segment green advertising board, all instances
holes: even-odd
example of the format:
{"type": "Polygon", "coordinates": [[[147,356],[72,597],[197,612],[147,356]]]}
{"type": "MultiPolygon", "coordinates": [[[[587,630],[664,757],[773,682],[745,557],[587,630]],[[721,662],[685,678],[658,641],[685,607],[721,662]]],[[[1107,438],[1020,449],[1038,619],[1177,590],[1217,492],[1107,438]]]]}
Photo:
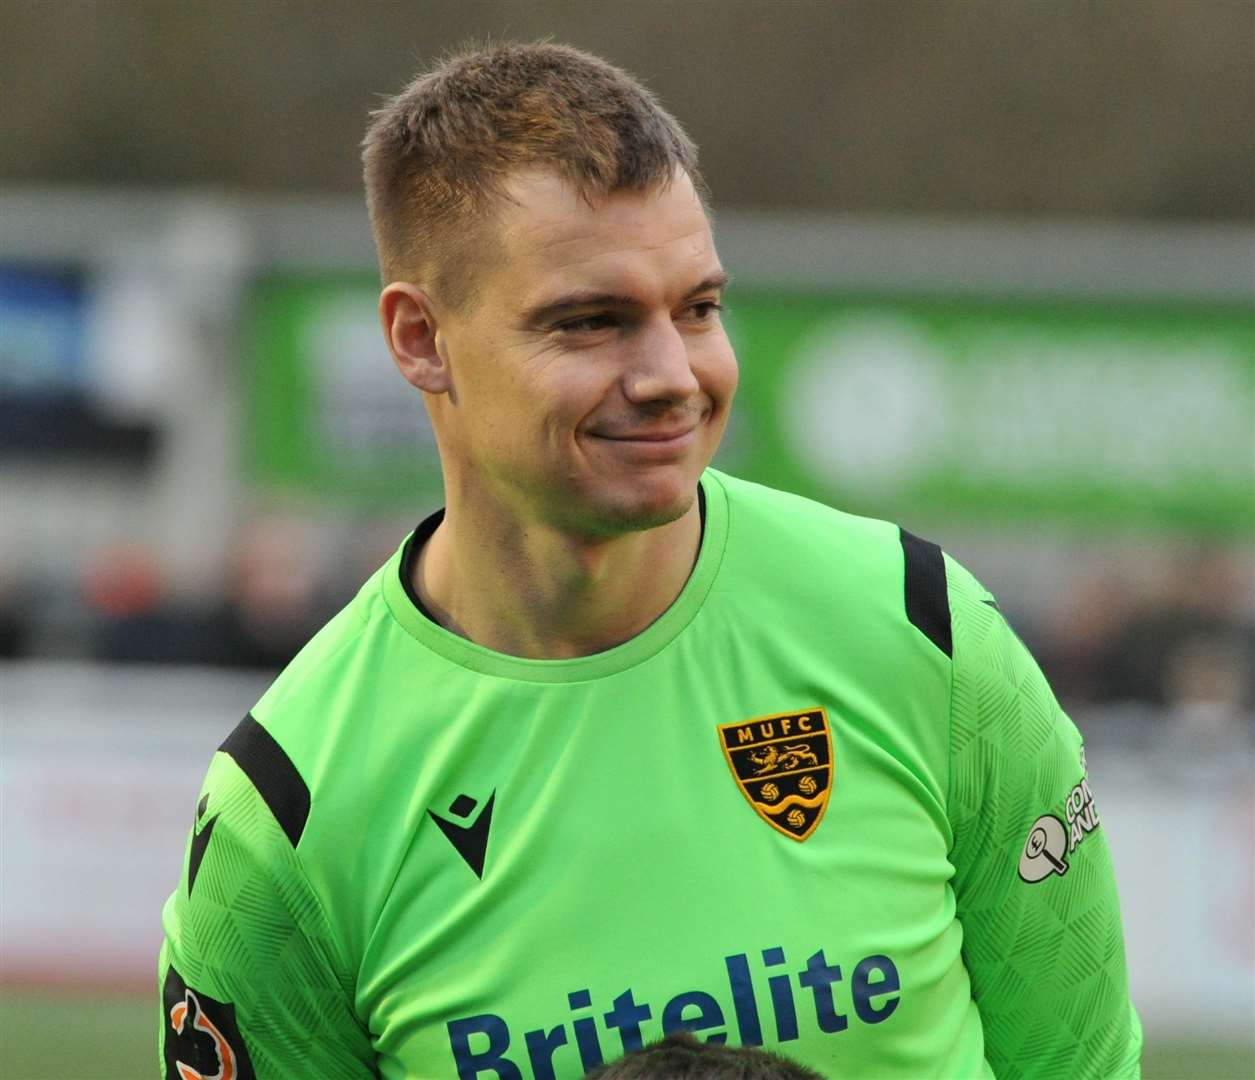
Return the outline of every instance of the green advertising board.
{"type": "MultiPolygon", "coordinates": [[[[960,515],[966,519],[1141,526],[1233,533],[1255,530],[1255,323],[1249,310],[1233,305],[860,296],[733,288],[726,320],[741,366],[741,389],[719,464],[741,475],[862,513],[888,517],[960,515]]],[[[387,354],[375,312],[376,282],[357,278],[274,278],[256,289],[245,345],[249,366],[249,461],[254,482],[356,503],[409,505],[440,490],[435,446],[419,396],[402,382],[387,354]]]]}
{"type": "Polygon", "coordinates": [[[437,501],[442,490],[435,442],[420,395],[403,381],[389,355],[376,312],[378,279],[358,274],[310,277],[284,276],[261,280],[251,295],[244,330],[246,409],[244,458],[250,481],[258,488],[364,509],[408,508],[437,501]]]}
{"type": "Polygon", "coordinates": [[[945,299],[866,298],[760,291],[734,300],[729,321],[743,372],[737,431],[729,448],[727,465],[755,478],[859,512],[893,517],[924,512],[1003,520],[1043,519],[1061,523],[1162,525],[1209,531],[1250,531],[1255,523],[1255,322],[1248,311],[1227,307],[945,299]]]}

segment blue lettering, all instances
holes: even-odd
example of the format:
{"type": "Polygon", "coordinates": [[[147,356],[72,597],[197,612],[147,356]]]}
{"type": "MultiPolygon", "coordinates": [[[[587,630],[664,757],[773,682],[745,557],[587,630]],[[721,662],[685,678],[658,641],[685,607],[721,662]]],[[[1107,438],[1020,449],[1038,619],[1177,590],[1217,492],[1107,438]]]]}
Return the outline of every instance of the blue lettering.
{"type": "Polygon", "coordinates": [[[724,957],[742,1046],[761,1046],[763,1042],[759,1015],[753,989],[748,962],[745,953],[724,957]]]}
{"type": "Polygon", "coordinates": [[[644,1041],[640,1027],[641,1023],[650,1019],[653,1014],[648,1005],[638,1005],[633,998],[630,987],[613,1000],[614,1009],[603,1016],[608,1029],[619,1029],[624,1053],[642,1048],[644,1041]]]}
{"type": "Polygon", "coordinates": [[[545,1033],[542,1029],[526,1032],[524,1036],[532,1069],[535,1075],[535,1080],[556,1080],[551,1057],[556,1049],[567,1044],[568,1039],[564,1027],[560,1025],[545,1033]]]}
{"type": "Polygon", "coordinates": [[[899,992],[900,986],[899,973],[890,958],[884,955],[875,955],[866,958],[859,963],[853,975],[852,988],[854,1008],[860,1019],[869,1024],[881,1023],[896,1010],[901,996],[894,997],[878,1008],[873,1005],[871,998],[899,992]],[[869,980],[872,971],[878,971],[882,977],[874,983],[869,980]]]}
{"type": "MultiPolygon", "coordinates": [[[[791,983],[788,975],[775,975],[768,978],[768,983],[773,1005],[778,1040],[783,1042],[799,1038],[797,1019],[791,983]]],[[[768,966],[776,966],[784,964],[786,959],[783,948],[773,947],[762,951],[763,963],[768,966]]]]}
{"type": "Polygon", "coordinates": [[[800,985],[812,989],[815,1004],[817,1025],[825,1033],[835,1033],[845,1030],[849,1024],[845,1016],[836,1012],[832,984],[842,980],[840,965],[828,965],[822,949],[809,957],[807,969],[799,973],[798,977],[800,985]]]}
{"type": "MultiPolygon", "coordinates": [[[[573,1026],[582,1064],[586,1071],[605,1062],[599,1042],[595,1019],[591,1017],[584,1017],[573,1020],[573,1026]]],[[[591,996],[588,989],[568,993],[568,1002],[571,1010],[591,1008],[591,996]]]]}
{"type": "Polygon", "coordinates": [[[494,1014],[483,1014],[478,1016],[451,1021],[447,1025],[450,1043],[457,1069],[458,1080],[474,1080],[490,1069],[501,1080],[524,1080],[518,1067],[503,1056],[510,1043],[509,1029],[505,1020],[494,1014]],[[477,1053],[470,1049],[470,1040],[473,1035],[483,1035],[488,1037],[488,1047],[477,1053]]]}
{"type": "MultiPolygon", "coordinates": [[[[653,1005],[637,1001],[630,986],[612,999],[610,1011],[594,1013],[592,995],[588,988],[568,992],[569,1027],[562,1023],[522,1033],[532,1080],[555,1080],[577,1050],[584,1072],[599,1067],[606,1060],[599,1033],[617,1032],[623,1054],[641,1049],[647,1038],[644,1027],[654,1018],[653,1005]],[[553,1059],[560,1048],[574,1044],[557,1066],[553,1059]]],[[[688,990],[670,998],[660,1012],[662,1032],[668,1036],[680,1031],[706,1034],[706,1041],[722,1045],[738,1037],[743,1046],[763,1046],[763,1024],[748,953],[724,956],[733,1012],[730,1017],[720,1000],[703,990],[688,990]]],[[[816,1026],[827,1035],[849,1030],[849,1017],[838,1011],[836,984],[843,982],[842,967],[828,962],[823,948],[808,957],[805,969],[789,973],[785,948],[777,946],[762,949],[761,956],[773,1013],[775,1042],[784,1043],[800,1039],[797,988],[812,992],[816,1026]]],[[[524,1080],[523,1069],[506,1055],[512,1046],[511,1028],[504,1018],[491,1012],[449,1021],[446,1025],[458,1080],[524,1080]]],[[[892,959],[882,953],[864,957],[852,971],[849,993],[854,1014],[865,1024],[880,1024],[894,1013],[901,1002],[901,977],[892,959]]],[[[1073,825],[1079,831],[1093,812],[1089,803],[1073,825]]]]}
{"type": "MultiPolygon", "coordinates": [[[[662,1021],[664,1035],[669,1035],[682,1030],[696,1033],[725,1025],[724,1013],[716,1000],[711,994],[700,991],[691,991],[674,996],[664,1007],[662,1021]],[[690,1008],[697,1009],[697,1016],[686,1019],[683,1013],[690,1008]]],[[[709,1036],[705,1041],[722,1044],[726,1042],[727,1036],[723,1031],[709,1036]]]]}

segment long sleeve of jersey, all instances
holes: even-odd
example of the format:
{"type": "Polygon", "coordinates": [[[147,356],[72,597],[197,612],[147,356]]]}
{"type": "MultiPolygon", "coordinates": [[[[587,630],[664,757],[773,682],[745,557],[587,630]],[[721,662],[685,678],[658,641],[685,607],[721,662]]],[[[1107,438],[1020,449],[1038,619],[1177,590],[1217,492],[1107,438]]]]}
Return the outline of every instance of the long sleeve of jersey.
{"type": "Polygon", "coordinates": [[[1000,1080],[1057,1078],[1106,1080],[1138,1076],[1142,1031],[1129,997],[1120,914],[1111,858],[1086,773],[1081,735],[1057,704],[1040,670],[998,610],[994,599],[962,568],[946,559],[953,638],[950,805],[957,914],[963,929],[963,955],[985,1034],[987,1060],[1000,1080]]]}
{"type": "Polygon", "coordinates": [[[213,758],[199,803],[182,880],[163,911],[164,940],[159,963],[161,1006],[159,1046],[160,1075],[167,1080],[226,1077],[242,1080],[296,1080],[315,1076],[329,1080],[375,1077],[370,1039],[352,1010],[352,979],[333,945],[319,902],[303,874],[297,850],[301,812],[283,792],[285,757],[250,718],[213,758]],[[253,771],[246,775],[232,749],[253,771]]]}

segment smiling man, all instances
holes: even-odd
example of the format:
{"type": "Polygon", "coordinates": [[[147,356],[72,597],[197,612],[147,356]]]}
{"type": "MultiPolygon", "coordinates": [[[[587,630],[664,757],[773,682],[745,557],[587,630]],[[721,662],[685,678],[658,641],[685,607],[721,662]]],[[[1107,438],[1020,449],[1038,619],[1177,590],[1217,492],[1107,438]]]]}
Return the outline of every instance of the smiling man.
{"type": "Polygon", "coordinates": [[[936,547],[886,523],[861,519],[710,470],[736,388],[736,364],[719,315],[726,278],[713,241],[694,147],[673,119],[627,74],[561,45],[501,46],[452,58],[416,80],[375,115],[364,145],[366,188],[384,278],[379,315],[397,369],[428,407],[443,464],[446,500],[291,665],[214,755],[199,801],[183,877],[163,913],[161,1058],[168,1080],[370,1077],[569,1078],[681,1030],[709,1042],[768,1047],[830,1077],[1136,1076],[1140,1032],[1128,995],[1113,874],[1076,732],[987,592],[936,547]]]}
{"type": "Polygon", "coordinates": [[[720,296],[727,277],[719,263],[704,209],[688,173],[677,163],[645,189],[598,192],[592,200],[561,175],[533,165],[504,179],[495,214],[494,258],[477,272],[474,302],[454,304],[412,280],[393,281],[383,289],[380,308],[386,335],[402,375],[425,395],[443,464],[447,505],[444,519],[418,554],[412,580],[419,597],[441,624],[494,651],[540,659],[582,656],[625,642],[646,628],[678,595],[693,566],[699,543],[698,479],[718,446],[736,385],[736,363],[719,319],[720,296]]]}

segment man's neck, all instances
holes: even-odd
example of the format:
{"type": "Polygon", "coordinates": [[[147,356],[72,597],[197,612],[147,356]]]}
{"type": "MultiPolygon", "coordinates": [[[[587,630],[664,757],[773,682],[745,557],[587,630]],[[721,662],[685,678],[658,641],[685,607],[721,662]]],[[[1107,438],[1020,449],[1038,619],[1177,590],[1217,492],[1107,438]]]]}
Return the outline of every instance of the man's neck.
{"type": "Polygon", "coordinates": [[[696,562],[703,527],[697,500],[686,513],[670,524],[609,538],[577,537],[542,524],[500,521],[480,522],[472,511],[451,507],[414,562],[411,583],[430,614],[447,629],[496,652],[534,659],[563,659],[605,651],[636,636],[663,614],[681,592],[696,562]]]}

